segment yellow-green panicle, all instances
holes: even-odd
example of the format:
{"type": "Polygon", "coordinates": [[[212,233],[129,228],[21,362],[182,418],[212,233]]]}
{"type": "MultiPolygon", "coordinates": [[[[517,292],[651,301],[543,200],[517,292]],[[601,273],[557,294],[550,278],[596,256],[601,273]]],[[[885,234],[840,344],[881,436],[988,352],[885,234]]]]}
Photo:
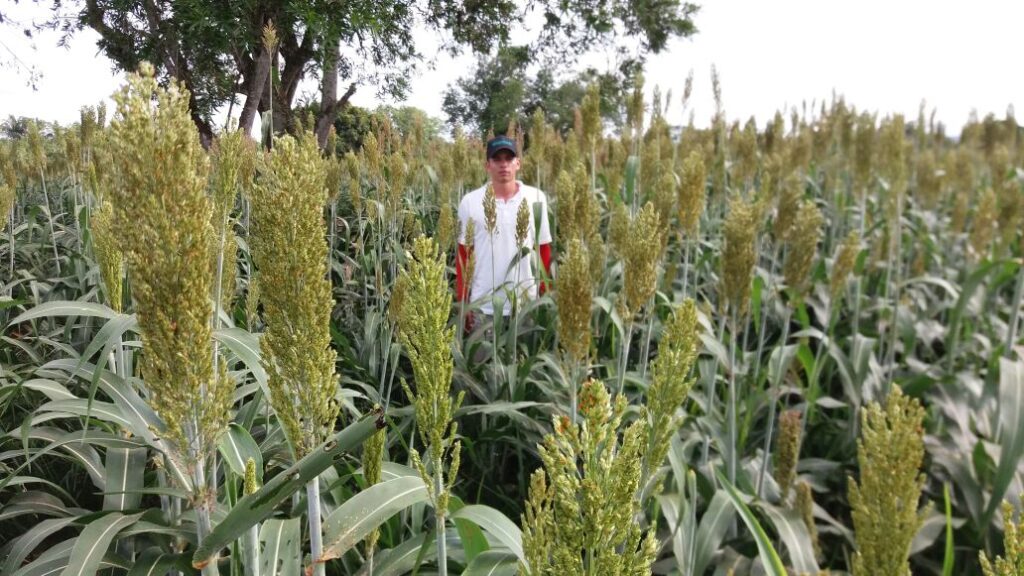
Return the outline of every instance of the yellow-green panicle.
{"type": "Polygon", "coordinates": [[[436,475],[443,474],[444,470],[439,469],[446,454],[452,455],[448,470],[449,478],[455,478],[457,473],[460,445],[456,440],[457,426],[453,421],[455,412],[461,404],[463,392],[454,401],[450,395],[453,370],[452,346],[455,327],[448,324],[452,298],[445,275],[446,269],[445,259],[432,239],[422,236],[415,239],[407,264],[399,278],[404,296],[398,318],[399,338],[413,367],[413,386],[403,384],[415,407],[415,418],[422,442],[429,450],[429,457],[435,468],[428,474],[418,454],[413,453],[413,460],[423,477],[432,501],[442,516],[446,513],[450,484],[439,491],[435,486],[436,475]]]}
{"type": "Polygon", "coordinates": [[[143,342],[142,371],[154,407],[167,425],[166,434],[189,459],[198,459],[214,449],[217,438],[226,427],[233,383],[227,378],[214,378],[211,338],[211,312],[210,298],[213,275],[208,258],[213,231],[210,225],[212,206],[206,192],[208,161],[190,117],[188,92],[173,82],[167,89],[159,88],[150,65],[144,63],[139,74],[130,75],[127,85],[114,96],[118,106],[111,128],[111,152],[120,181],[108,191],[114,210],[114,228],[120,231],[133,282],[132,287],[143,342]]]}
{"type": "Polygon", "coordinates": [[[336,356],[330,345],[330,315],[333,303],[326,267],[327,244],[323,209],[326,201],[325,168],[315,137],[305,132],[298,139],[287,136],[276,141],[273,151],[261,162],[253,201],[251,250],[259,272],[260,296],[266,328],[261,344],[271,392],[271,402],[297,455],[301,457],[325,439],[334,429],[339,407],[335,399],[338,387],[335,365],[336,356]]]}
{"type": "Polygon", "coordinates": [[[911,574],[908,561],[911,542],[923,522],[925,511],[918,508],[925,478],[920,471],[924,455],[923,425],[924,411],[917,400],[906,396],[894,385],[884,407],[872,402],[863,415],[863,426],[858,446],[859,482],[850,482],[849,491],[856,545],[852,572],[854,576],[874,576],[878,575],[907,576],[911,574]]]}

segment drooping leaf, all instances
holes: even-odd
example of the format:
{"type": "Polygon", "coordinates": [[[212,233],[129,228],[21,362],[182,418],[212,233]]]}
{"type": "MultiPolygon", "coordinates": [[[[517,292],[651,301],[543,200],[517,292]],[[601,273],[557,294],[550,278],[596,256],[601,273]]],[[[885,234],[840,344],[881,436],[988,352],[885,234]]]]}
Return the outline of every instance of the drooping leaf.
{"type": "Polygon", "coordinates": [[[324,552],[319,561],[325,561],[339,557],[367,536],[370,532],[396,513],[416,503],[425,502],[429,496],[421,477],[403,477],[384,481],[369,487],[353,496],[327,517],[324,522],[324,552]]]}

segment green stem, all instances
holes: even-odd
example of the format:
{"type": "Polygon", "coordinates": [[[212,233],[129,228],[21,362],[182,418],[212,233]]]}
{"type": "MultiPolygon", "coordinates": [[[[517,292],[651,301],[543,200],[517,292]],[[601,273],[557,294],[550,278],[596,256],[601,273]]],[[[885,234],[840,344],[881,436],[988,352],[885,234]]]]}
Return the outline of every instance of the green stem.
{"type": "MultiPolygon", "coordinates": [[[[771,452],[771,443],[774,431],[778,399],[778,388],[779,382],[770,382],[772,388],[769,394],[770,398],[769,415],[767,430],[764,443],[763,456],[758,476],[756,487],[756,495],[759,499],[763,493],[763,485],[771,452]]],[[[787,314],[783,321],[782,334],[780,341],[781,350],[780,359],[780,367],[785,354],[785,347],[788,339],[789,323],[789,315],[787,314]]],[[[780,368],[778,376],[781,377],[782,370],[780,368]]]]}
{"type": "Polygon", "coordinates": [[[1008,358],[1012,358],[1013,354],[1013,347],[1016,343],[1019,317],[1022,300],[1022,296],[1024,296],[1024,260],[1022,260],[1018,272],[1018,277],[1012,302],[1011,303],[1011,314],[1008,329],[1008,333],[1004,349],[1004,357],[1008,358]]]}
{"type": "Polygon", "coordinates": [[[54,254],[56,269],[59,276],[61,273],[61,269],[58,251],[55,234],[55,230],[52,211],[50,205],[46,184],[45,175],[43,170],[40,166],[39,172],[44,196],[44,200],[46,204],[48,221],[51,235],[51,240],[54,254]]]}
{"type": "MultiPolygon", "coordinates": [[[[444,512],[439,512],[435,506],[436,539],[438,574],[441,576],[447,576],[446,522],[444,512]]],[[[443,476],[443,469],[441,459],[434,460],[434,483],[435,497],[439,497],[444,489],[443,476]]]]}
{"type": "MultiPolygon", "coordinates": [[[[212,528],[207,490],[209,489],[206,482],[205,465],[204,459],[200,459],[195,463],[194,480],[194,487],[197,503],[195,507],[197,534],[197,545],[201,546],[203,542],[211,532],[212,528]]],[[[214,558],[205,565],[202,570],[203,576],[219,576],[218,560],[214,558]]]]}
{"type": "Polygon", "coordinates": [[[625,374],[628,364],[629,349],[631,341],[633,328],[633,319],[630,318],[626,327],[626,333],[623,339],[623,345],[621,349],[620,360],[620,368],[618,376],[618,394],[622,395],[624,388],[624,382],[625,374]]]}
{"type": "Polygon", "coordinates": [[[738,325],[737,312],[733,306],[732,315],[733,332],[730,339],[730,353],[729,382],[727,408],[728,446],[728,476],[730,483],[735,483],[736,476],[738,444],[737,423],[737,401],[735,372],[736,368],[736,345],[738,325]]]}
{"type": "Polygon", "coordinates": [[[319,478],[315,477],[306,485],[307,499],[307,507],[313,576],[325,576],[325,563],[319,560],[323,554],[322,541],[321,508],[319,478]]]}

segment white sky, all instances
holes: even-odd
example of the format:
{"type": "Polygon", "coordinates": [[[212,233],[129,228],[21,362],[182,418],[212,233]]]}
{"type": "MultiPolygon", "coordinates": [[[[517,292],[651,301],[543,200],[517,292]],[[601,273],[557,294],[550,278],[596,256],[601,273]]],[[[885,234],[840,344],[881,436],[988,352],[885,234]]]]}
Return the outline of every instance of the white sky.
{"type": "MultiPolygon", "coordinates": [[[[981,115],[991,112],[1001,117],[1009,105],[1024,111],[1024,76],[1016,65],[1024,43],[1018,28],[1024,20],[1024,3],[1001,0],[976,0],[968,4],[949,0],[861,0],[852,3],[829,0],[707,0],[695,18],[700,32],[691,39],[675,42],[665,54],[650,58],[646,72],[648,90],[657,84],[663,91],[673,90],[669,119],[677,124],[686,121],[679,103],[687,71],[694,70],[695,85],[691,103],[698,125],[705,125],[713,110],[710,77],[712,63],[717,67],[722,83],[724,105],[729,118],[744,120],[753,114],[761,127],[776,111],[841,94],[858,109],[902,113],[913,119],[922,100],[937,111],[937,118],[947,125],[947,133],[957,133],[973,108],[981,115]]],[[[12,54],[44,75],[33,92],[27,85],[28,74],[18,66],[0,68],[0,119],[12,114],[66,122],[77,120],[79,108],[109,97],[122,80],[95,47],[96,36],[88,30],[78,34],[68,50],[56,48],[56,35],[39,35],[31,42],[10,28],[0,28],[0,61],[13,61],[12,54]]],[[[446,85],[468,70],[474,59],[466,56],[456,59],[443,57],[413,80],[408,103],[442,118],[441,102],[446,85]]],[[[23,2],[5,7],[5,13],[24,23],[45,14],[47,3],[23,2]]],[[[373,87],[361,87],[352,102],[372,107],[378,104],[373,87]]],[[[587,62],[602,64],[606,58],[594,54],[587,62]]],[[[433,46],[420,46],[423,53],[434,53],[433,46]]]]}

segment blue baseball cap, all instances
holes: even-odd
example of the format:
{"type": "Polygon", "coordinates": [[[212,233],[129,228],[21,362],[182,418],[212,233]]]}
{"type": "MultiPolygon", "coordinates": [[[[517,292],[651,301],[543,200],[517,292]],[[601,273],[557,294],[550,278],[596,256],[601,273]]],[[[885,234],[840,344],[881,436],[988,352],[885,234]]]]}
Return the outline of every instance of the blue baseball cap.
{"type": "Polygon", "coordinates": [[[506,150],[512,153],[513,156],[518,156],[515,141],[507,136],[501,135],[490,139],[487,143],[487,160],[492,159],[499,151],[506,150]]]}

